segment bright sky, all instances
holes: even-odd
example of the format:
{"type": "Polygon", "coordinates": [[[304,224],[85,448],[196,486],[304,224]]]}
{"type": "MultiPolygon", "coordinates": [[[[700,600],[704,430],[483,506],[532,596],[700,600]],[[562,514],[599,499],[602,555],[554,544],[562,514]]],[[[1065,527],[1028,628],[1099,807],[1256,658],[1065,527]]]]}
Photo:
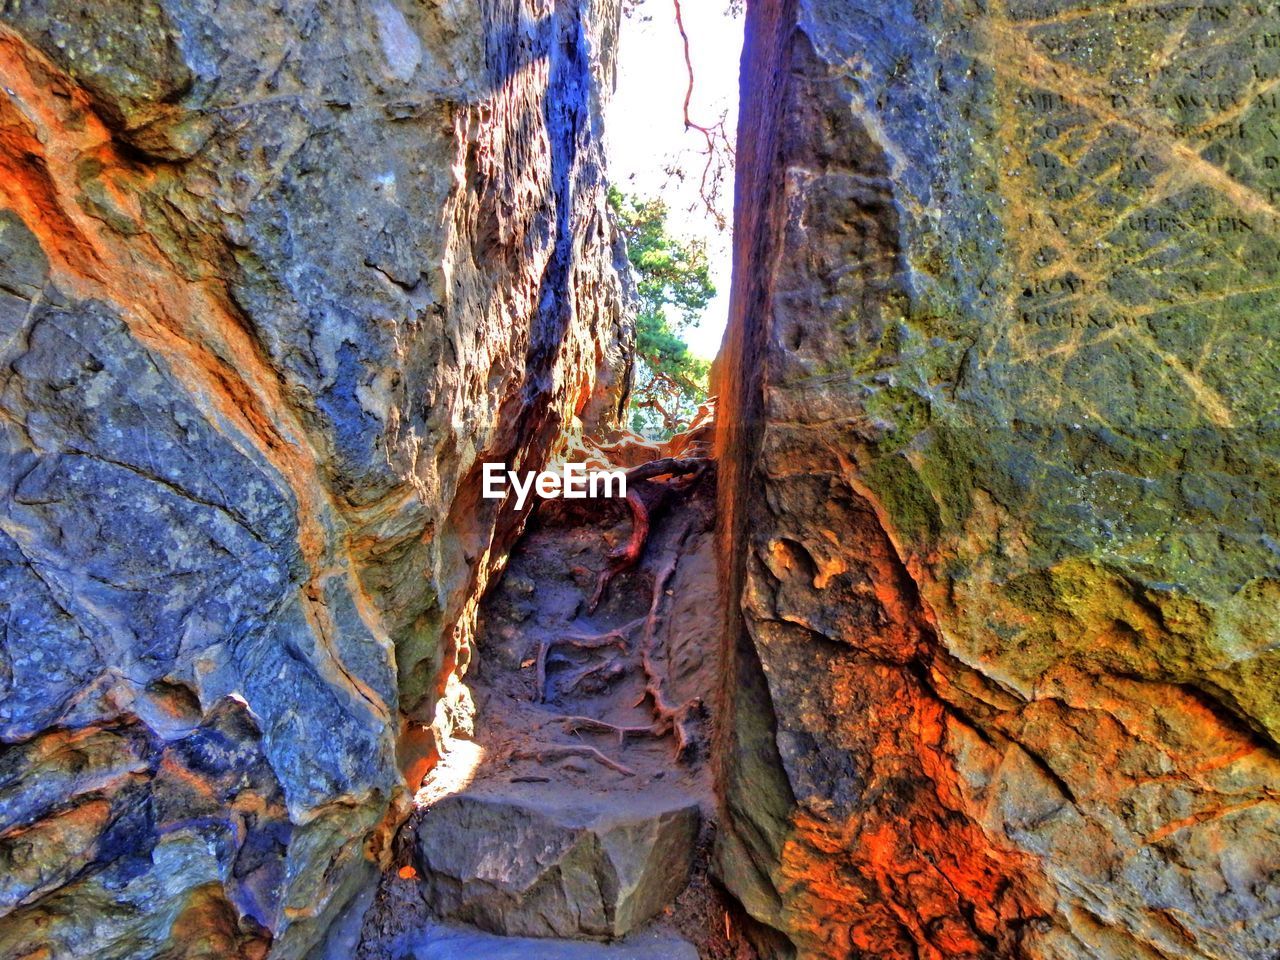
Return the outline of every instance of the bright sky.
{"type": "MultiPolygon", "coordinates": [[[[617,88],[607,114],[606,143],[611,180],[624,193],[644,197],[663,196],[670,209],[669,223],[673,234],[706,240],[716,295],[697,326],[684,334],[694,354],[710,360],[717,354],[727,319],[731,266],[730,230],[719,231],[699,198],[699,180],[705,163],[703,134],[684,130],[682,106],[687,84],[687,73],[671,0],[646,0],[632,17],[624,20],[621,31],[617,88]],[[665,169],[674,165],[687,172],[683,181],[670,177],[665,169]]],[[[726,127],[731,138],[736,130],[739,62],[742,47],[743,19],[726,15],[727,0],[684,0],[682,7],[694,65],[695,84],[690,116],[694,122],[711,126],[727,111],[726,127]]],[[[717,206],[728,221],[732,212],[732,183],[725,183],[717,206]]]]}

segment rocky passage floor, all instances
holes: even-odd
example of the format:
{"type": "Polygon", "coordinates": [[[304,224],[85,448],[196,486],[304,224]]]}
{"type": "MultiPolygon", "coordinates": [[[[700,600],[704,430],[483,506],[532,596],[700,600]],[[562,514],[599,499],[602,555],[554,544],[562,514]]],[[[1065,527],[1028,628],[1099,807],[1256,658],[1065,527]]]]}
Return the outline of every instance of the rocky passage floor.
{"type": "Polygon", "coordinates": [[[512,555],[505,576],[484,602],[471,675],[466,678],[476,706],[473,739],[456,741],[418,793],[419,808],[399,835],[397,871],[387,876],[365,918],[357,955],[362,960],[535,957],[595,960],[638,958],[741,960],[754,956],[737,935],[730,909],[706,875],[706,856],[715,817],[708,759],[720,633],[714,537],[714,465],[705,458],[706,431],[677,440],[640,465],[638,449],[615,451],[632,464],[632,501],[546,501],[512,555]]]}

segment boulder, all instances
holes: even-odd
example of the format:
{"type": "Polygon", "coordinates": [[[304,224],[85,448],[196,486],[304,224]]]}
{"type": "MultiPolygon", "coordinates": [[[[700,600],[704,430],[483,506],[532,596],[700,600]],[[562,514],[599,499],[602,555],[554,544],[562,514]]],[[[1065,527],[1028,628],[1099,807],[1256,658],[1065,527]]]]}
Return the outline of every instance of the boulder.
{"type": "Polygon", "coordinates": [[[417,827],[415,850],[426,902],[435,915],[471,924],[491,932],[515,936],[575,938],[614,938],[624,936],[672,902],[688,881],[701,820],[697,803],[677,793],[654,792],[597,794],[532,783],[483,785],[439,801],[427,810],[417,827]]]}
{"type": "Polygon", "coordinates": [[[416,938],[400,960],[659,960],[698,960],[698,952],[692,944],[672,933],[657,931],[639,933],[613,944],[588,943],[563,940],[500,937],[467,928],[438,925],[416,938]]]}

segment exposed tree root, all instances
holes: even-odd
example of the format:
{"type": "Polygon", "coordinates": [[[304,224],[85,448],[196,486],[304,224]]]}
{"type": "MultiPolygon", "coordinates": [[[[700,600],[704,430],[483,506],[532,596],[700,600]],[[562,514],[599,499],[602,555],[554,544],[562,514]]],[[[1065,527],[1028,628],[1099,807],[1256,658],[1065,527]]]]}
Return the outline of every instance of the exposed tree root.
{"type": "Polygon", "coordinates": [[[627,499],[632,518],[632,530],[627,542],[610,553],[608,564],[599,576],[595,590],[588,605],[589,612],[596,609],[613,579],[620,574],[635,567],[642,557],[653,518],[672,495],[690,489],[710,461],[706,458],[660,458],[627,470],[627,499]],[[670,475],[672,480],[659,486],[657,495],[652,502],[646,502],[637,484],[670,475]],[[677,482],[680,477],[691,478],[677,482]]]}
{"type": "MultiPolygon", "coordinates": [[[[546,671],[548,655],[556,646],[570,646],[581,649],[598,649],[615,644],[625,651],[628,645],[628,635],[630,631],[644,622],[643,617],[627,624],[595,635],[584,635],[578,634],[541,640],[535,661],[536,671],[536,689],[538,702],[545,702],[546,694],[546,671]]],[[[579,683],[587,674],[583,674],[573,682],[579,683]]]]}
{"type": "Polygon", "coordinates": [[[578,672],[563,680],[557,685],[566,691],[575,691],[580,689],[585,682],[592,678],[600,677],[602,682],[606,685],[619,678],[625,671],[623,664],[615,660],[607,659],[581,668],[578,672]]]}
{"type": "Polygon", "coordinates": [[[576,715],[552,717],[546,723],[560,723],[567,732],[604,732],[616,735],[620,744],[629,736],[649,736],[660,738],[670,734],[676,738],[678,759],[684,757],[692,742],[685,726],[693,715],[702,708],[702,699],[696,697],[678,705],[671,704],[666,698],[665,687],[666,680],[658,670],[654,660],[662,604],[667,587],[675,573],[683,547],[692,530],[692,522],[687,522],[674,540],[674,549],[670,558],[654,579],[649,610],[645,616],[613,630],[595,636],[567,638],[563,641],[544,641],[539,651],[539,698],[544,699],[546,651],[557,642],[563,642],[594,650],[620,641],[625,650],[625,636],[638,627],[643,627],[640,653],[645,679],[644,692],[637,706],[649,699],[655,716],[654,722],[647,725],[621,725],[591,717],[576,715]]]}
{"type": "Polygon", "coordinates": [[[635,776],[635,771],[606,755],[596,748],[583,744],[537,744],[514,751],[511,755],[512,759],[534,760],[540,762],[551,761],[571,756],[580,756],[587,757],[625,776],[635,776]]]}
{"type": "Polygon", "coordinates": [[[682,549],[692,530],[692,524],[688,520],[674,541],[675,547],[669,560],[655,577],[649,613],[644,620],[644,632],[641,647],[642,664],[646,679],[645,697],[650,700],[657,718],[653,727],[662,732],[657,734],[674,733],[677,743],[677,757],[683,757],[691,744],[685,725],[694,712],[701,709],[701,699],[695,697],[678,706],[668,703],[664,692],[665,678],[659,674],[653,662],[653,656],[657,641],[657,626],[662,602],[667,586],[674,574],[680,559],[682,549]]]}
{"type": "MultiPolygon", "coordinates": [[[[669,702],[666,692],[667,681],[656,664],[658,637],[664,599],[694,525],[688,518],[671,541],[673,550],[654,578],[647,614],[623,625],[597,634],[573,634],[541,640],[535,659],[537,702],[545,702],[547,695],[547,664],[550,653],[560,645],[586,650],[597,650],[616,645],[625,653],[636,630],[641,630],[640,657],[645,680],[643,693],[636,706],[649,702],[654,716],[653,723],[628,725],[580,715],[550,717],[543,725],[560,724],[566,733],[607,733],[616,736],[620,745],[631,736],[649,736],[659,739],[671,734],[675,738],[678,758],[684,758],[692,743],[686,724],[703,707],[698,696],[678,705],[669,702]]],[[[650,461],[628,470],[628,501],[632,514],[632,530],[627,542],[612,552],[605,570],[601,573],[589,607],[594,611],[614,576],[639,564],[645,549],[653,516],[671,496],[686,491],[695,484],[710,461],[705,458],[667,458],[650,461]],[[658,486],[657,495],[646,501],[637,485],[665,477],[672,478],[658,486]]],[[[536,759],[548,758],[552,752],[589,756],[611,768],[630,773],[626,768],[586,745],[542,745],[527,752],[536,759]]],[[[610,666],[611,660],[582,669],[569,683],[569,689],[610,666]]]]}
{"type": "Polygon", "coordinates": [[[658,723],[646,725],[620,725],[587,716],[574,715],[572,716],[560,716],[549,719],[547,723],[560,723],[567,733],[590,732],[604,732],[616,734],[620,744],[629,736],[641,736],[648,735],[660,737],[666,732],[658,723]]]}
{"type": "Polygon", "coordinates": [[[662,736],[668,733],[674,734],[677,745],[677,757],[683,757],[692,744],[685,725],[689,721],[693,714],[702,708],[702,698],[692,698],[682,704],[673,706],[666,701],[664,693],[664,678],[656,673],[647,650],[641,653],[646,676],[645,698],[651,701],[657,719],[650,729],[655,736],[662,736]]]}
{"type": "MultiPolygon", "coordinates": [[[[605,569],[601,571],[594,591],[588,605],[589,612],[594,612],[603,598],[608,586],[617,575],[637,565],[644,550],[650,527],[651,508],[645,502],[639,490],[628,482],[627,501],[631,513],[632,523],[631,534],[627,541],[610,554],[605,569]]],[[[655,508],[665,498],[666,492],[664,487],[654,504],[655,508]]]]}

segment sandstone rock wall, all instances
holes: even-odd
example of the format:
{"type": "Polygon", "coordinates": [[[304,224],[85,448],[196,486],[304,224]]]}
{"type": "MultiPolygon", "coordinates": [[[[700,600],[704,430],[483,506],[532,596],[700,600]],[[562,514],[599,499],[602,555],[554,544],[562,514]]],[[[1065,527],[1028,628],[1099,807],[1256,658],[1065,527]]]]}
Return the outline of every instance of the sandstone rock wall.
{"type": "Polygon", "coordinates": [[[411,780],[432,758],[426,723],[464,721],[450,675],[465,660],[476,595],[519,524],[475,498],[477,461],[500,458],[536,467],[576,418],[609,420],[626,382],[629,329],[603,193],[599,133],[618,17],[615,0],[392,0],[255,3],[7,1],[0,6],[0,501],[0,874],[0,956],[301,956],[373,868],[411,780]]]}
{"type": "Polygon", "coordinates": [[[760,0],[750,5],[739,151],[735,285],[730,332],[719,364],[722,545],[735,620],[721,779],[726,819],[718,853],[720,875],[764,927],[775,957],[1270,958],[1280,937],[1280,699],[1280,547],[1278,268],[1280,9],[1274,4],[760,0]]]}

